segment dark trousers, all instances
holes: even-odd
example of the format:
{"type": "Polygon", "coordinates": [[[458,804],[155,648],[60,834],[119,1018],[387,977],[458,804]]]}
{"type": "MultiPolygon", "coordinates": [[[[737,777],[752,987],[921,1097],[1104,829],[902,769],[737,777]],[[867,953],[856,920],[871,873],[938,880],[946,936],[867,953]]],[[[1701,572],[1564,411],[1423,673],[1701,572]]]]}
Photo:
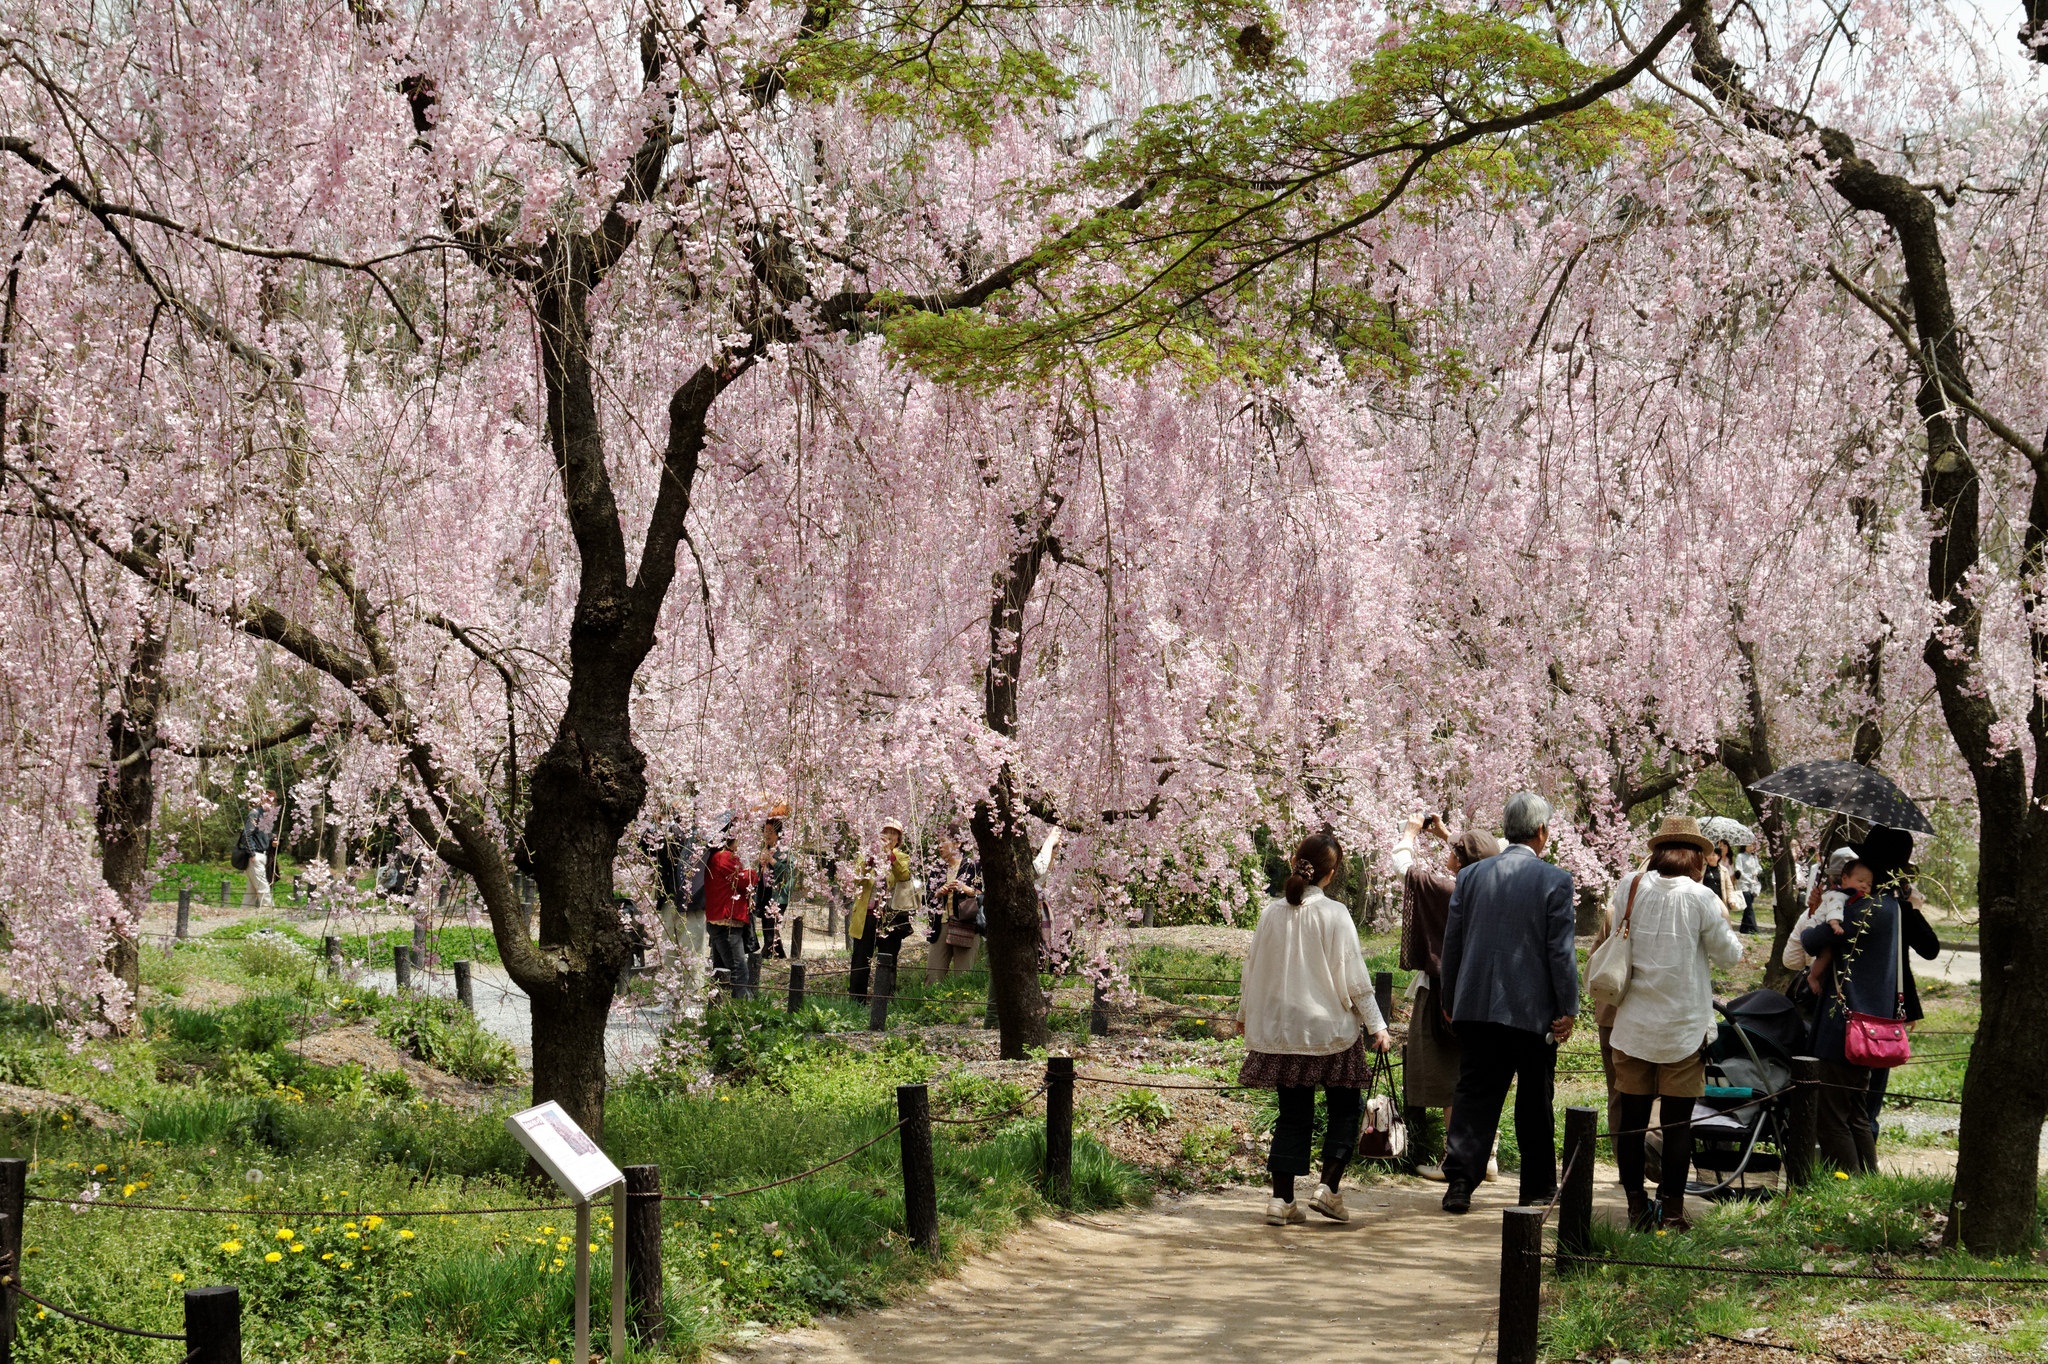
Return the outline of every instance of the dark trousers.
{"type": "Polygon", "coordinates": [[[1881,1118],[1891,1073],[1890,1069],[1876,1069],[1871,1071],[1868,1089],[1867,1112],[1870,1126],[1874,1139],[1882,1134],[1881,1118]]]}
{"type": "MultiPolygon", "coordinates": [[[[1311,1172],[1311,1150],[1316,1090],[1310,1086],[1279,1086],[1278,1091],[1278,1116],[1272,1137],[1268,1163],[1270,1173],[1301,1177],[1311,1172]]],[[[1325,1166],[1347,1164],[1355,1153],[1363,1117],[1363,1095],[1358,1088],[1330,1087],[1325,1089],[1326,1127],[1321,1157],[1325,1166]]]]}
{"type": "Polygon", "coordinates": [[[873,958],[879,954],[900,962],[900,948],[911,932],[908,921],[900,922],[878,936],[878,917],[870,911],[863,935],[852,942],[848,992],[857,999],[866,999],[869,993],[870,969],[873,958]]]}
{"type": "Polygon", "coordinates": [[[1464,1055],[1448,1132],[1444,1168],[1448,1185],[1470,1192],[1484,1176],[1510,1083],[1516,1084],[1515,1129],[1521,1156],[1520,1202],[1546,1202],[1557,1188],[1553,1101],[1556,1050],[1547,1033],[1532,1032],[1493,1023],[1465,1022],[1456,1025],[1464,1055]]]}
{"type": "Polygon", "coordinates": [[[1818,1138],[1822,1159],[1836,1169],[1852,1174],[1876,1171],[1875,1133],[1870,1122],[1868,1110],[1868,1090],[1873,1071],[1841,1061],[1822,1060],[1819,1066],[1821,1084],[1818,1105],[1818,1138]]]}
{"type": "Polygon", "coordinates": [[[748,930],[744,923],[714,922],[707,925],[711,959],[714,971],[722,973],[728,994],[736,998],[751,997],[752,981],[747,949],[748,930]]]}
{"type": "Polygon", "coordinates": [[[1752,934],[1759,931],[1755,913],[1756,894],[1744,892],[1744,910],[1739,930],[1743,934],[1752,934]]]}
{"type": "Polygon", "coordinates": [[[1613,1143],[1622,1186],[1632,1194],[1643,1193],[1646,1167],[1646,1144],[1653,1103],[1657,1105],[1661,1142],[1661,1154],[1658,1198],[1668,1209],[1681,1206],[1691,1165],[1692,1145],[1690,1122],[1694,1101],[1691,1097],[1663,1096],[1660,1101],[1649,1095],[1619,1094],[1620,1126],[1609,1130],[1616,1132],[1613,1143]]]}

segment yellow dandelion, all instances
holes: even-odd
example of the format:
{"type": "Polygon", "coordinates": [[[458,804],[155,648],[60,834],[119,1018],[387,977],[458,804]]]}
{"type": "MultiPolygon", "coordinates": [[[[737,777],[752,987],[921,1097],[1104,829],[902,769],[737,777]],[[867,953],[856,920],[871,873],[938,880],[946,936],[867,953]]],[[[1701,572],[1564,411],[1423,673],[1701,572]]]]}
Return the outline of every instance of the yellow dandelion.
{"type": "Polygon", "coordinates": [[[1834,1178],[1841,1180],[1846,1180],[1850,1177],[1846,1172],[1838,1170],[1834,1172],[1834,1178]]]}
{"type": "Polygon", "coordinates": [[[349,1231],[344,1233],[347,1239],[360,1239],[360,1233],[355,1231],[349,1231]]]}
{"type": "Polygon", "coordinates": [[[275,1239],[282,1241],[289,1241],[295,1239],[296,1234],[292,1228],[279,1228],[275,1234],[275,1239]]]}
{"type": "Polygon", "coordinates": [[[178,1284],[184,1282],[186,1276],[181,1272],[174,1272],[170,1275],[170,1279],[173,1284],[178,1284]]]}
{"type": "Polygon", "coordinates": [[[415,1233],[409,1229],[402,1229],[398,1234],[398,1239],[405,1240],[410,1240],[415,1239],[415,1233]]]}
{"type": "Polygon", "coordinates": [[[104,1173],[108,1170],[108,1166],[104,1163],[100,1163],[93,1166],[93,1173],[104,1173]]]}
{"type": "Polygon", "coordinates": [[[137,1190],[137,1185],[133,1183],[123,1185],[123,1197],[131,1197],[137,1190]]]}
{"type": "Polygon", "coordinates": [[[242,1241],[231,1239],[220,1243],[218,1250],[230,1254],[238,1254],[242,1248],[242,1241]]]}
{"type": "Polygon", "coordinates": [[[339,1267],[344,1270],[352,1269],[352,1261],[344,1259],[337,1262],[339,1267]]]}
{"type": "Polygon", "coordinates": [[[290,1252],[295,1254],[303,1252],[306,1248],[302,1242],[291,1243],[288,1248],[290,1252]]]}
{"type": "Polygon", "coordinates": [[[267,1253],[264,1257],[265,1263],[278,1263],[283,1257],[282,1253],[274,1250],[267,1253]]]}
{"type": "Polygon", "coordinates": [[[327,1252],[322,1254],[320,1258],[324,1261],[330,1261],[334,1259],[334,1252],[327,1252]]]}
{"type": "Polygon", "coordinates": [[[373,1231],[377,1229],[382,1223],[384,1219],[376,1215],[372,1215],[363,1219],[363,1229],[373,1231]]]}
{"type": "Polygon", "coordinates": [[[783,1256],[784,1252],[781,1248],[777,1248],[772,1251],[772,1257],[779,1258],[783,1256]]]}

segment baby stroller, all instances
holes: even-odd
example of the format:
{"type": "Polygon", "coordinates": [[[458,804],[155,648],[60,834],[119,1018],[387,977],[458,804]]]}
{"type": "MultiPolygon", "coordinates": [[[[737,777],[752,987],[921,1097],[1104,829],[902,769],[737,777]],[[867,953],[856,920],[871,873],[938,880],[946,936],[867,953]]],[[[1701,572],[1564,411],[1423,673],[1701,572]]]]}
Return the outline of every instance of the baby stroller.
{"type": "MultiPolygon", "coordinates": [[[[1751,1177],[1779,1172],[1792,1075],[1790,1058],[1804,1049],[1807,1029],[1789,998],[1779,991],[1760,989],[1715,1005],[1724,1020],[1707,1054],[1707,1082],[1704,1096],[1694,1102],[1692,1118],[1693,1164],[1700,1178],[1688,1183],[1688,1194],[1712,1199],[1768,1197],[1769,1187],[1751,1184],[1751,1177]]],[[[1658,1173],[1661,1162],[1661,1133],[1651,1133],[1646,1140],[1651,1173],[1658,1173]]]]}

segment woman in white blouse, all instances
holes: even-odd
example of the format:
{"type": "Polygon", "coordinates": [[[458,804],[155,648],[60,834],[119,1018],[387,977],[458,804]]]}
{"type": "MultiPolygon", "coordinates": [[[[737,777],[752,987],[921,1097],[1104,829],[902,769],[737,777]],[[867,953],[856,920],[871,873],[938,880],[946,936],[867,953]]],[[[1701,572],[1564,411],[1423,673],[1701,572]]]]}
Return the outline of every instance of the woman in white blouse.
{"type": "Polygon", "coordinates": [[[1704,1048],[1715,1032],[1711,968],[1733,966],[1743,955],[1743,943],[1731,927],[1726,902],[1700,882],[1711,846],[1692,818],[1667,816],[1650,838],[1648,868],[1616,884],[1610,922],[1631,938],[1631,983],[1616,1010],[1611,1036],[1620,1125],[1613,1142],[1633,1226],[1685,1230],[1684,1190],[1691,1163],[1690,1117],[1694,1101],[1704,1093],[1704,1048]],[[1644,1193],[1645,1135],[1655,1100],[1663,1138],[1658,1200],[1653,1204],[1644,1193]]]}
{"type": "Polygon", "coordinates": [[[1298,847],[1283,897],[1268,902],[1245,957],[1238,1020],[1248,1045],[1238,1084],[1277,1090],[1279,1111],[1268,1159],[1273,1189],[1265,1220],[1272,1225],[1301,1224],[1307,1216],[1295,1199],[1295,1178],[1308,1174],[1316,1088],[1325,1090],[1326,1124],[1320,1180],[1308,1204],[1323,1216],[1343,1223],[1349,1216],[1338,1188],[1344,1168],[1355,1151],[1363,1117],[1362,1091],[1371,1083],[1364,1042],[1370,1033],[1374,1050],[1385,1054],[1391,1046],[1348,908],[1322,894],[1341,864],[1341,849],[1334,836],[1317,833],[1298,847]]]}

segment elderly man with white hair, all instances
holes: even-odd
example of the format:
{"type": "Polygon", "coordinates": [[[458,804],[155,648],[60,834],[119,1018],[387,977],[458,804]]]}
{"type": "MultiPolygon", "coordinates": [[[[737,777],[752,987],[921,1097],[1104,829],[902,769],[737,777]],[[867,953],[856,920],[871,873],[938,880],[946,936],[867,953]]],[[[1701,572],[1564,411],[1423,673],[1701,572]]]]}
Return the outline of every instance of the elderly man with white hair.
{"type": "Polygon", "coordinates": [[[1507,801],[1502,822],[1506,851],[1462,868],[1452,894],[1442,951],[1443,1012],[1461,1040],[1462,1060],[1446,1145],[1444,1210],[1455,1213],[1468,1212],[1473,1189],[1484,1176],[1509,1084],[1516,1084],[1515,1126],[1521,1153],[1520,1200],[1525,1206],[1545,1204],[1557,1190],[1553,1094],[1557,1047],[1570,1037],[1578,1010],[1578,977],[1574,946],[1574,893],[1572,875],[1542,858],[1549,841],[1550,804],[1534,792],[1522,792],[1507,801]]]}

